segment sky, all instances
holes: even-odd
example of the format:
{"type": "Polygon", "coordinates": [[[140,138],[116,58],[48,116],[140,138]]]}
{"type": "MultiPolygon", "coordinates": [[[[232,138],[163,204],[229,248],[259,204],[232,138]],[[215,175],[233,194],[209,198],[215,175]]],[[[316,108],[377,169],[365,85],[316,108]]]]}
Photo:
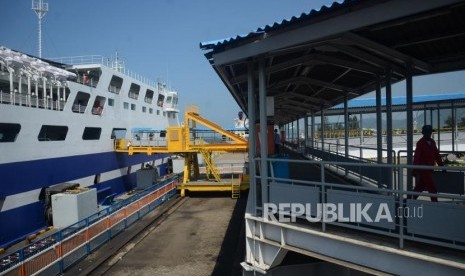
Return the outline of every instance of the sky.
{"type": "MultiPolygon", "coordinates": [[[[204,56],[205,52],[199,48],[200,42],[211,41],[247,33],[263,26],[306,13],[313,9],[320,9],[322,5],[329,5],[334,1],[322,0],[135,0],[131,1],[113,0],[48,0],[49,11],[43,19],[42,38],[42,57],[49,58],[94,55],[114,57],[116,52],[124,59],[126,68],[150,79],[163,81],[178,91],[180,100],[179,107],[182,114],[188,105],[199,105],[201,115],[226,128],[232,128],[239,109],[229,92],[204,56]]],[[[32,0],[0,0],[2,4],[2,16],[0,16],[0,45],[33,55],[38,55],[38,22],[36,14],[31,10],[32,0]]],[[[414,79],[414,95],[465,92],[465,73],[459,72],[426,79],[414,79]]],[[[405,85],[400,84],[393,86],[393,95],[402,95],[405,85]]]]}

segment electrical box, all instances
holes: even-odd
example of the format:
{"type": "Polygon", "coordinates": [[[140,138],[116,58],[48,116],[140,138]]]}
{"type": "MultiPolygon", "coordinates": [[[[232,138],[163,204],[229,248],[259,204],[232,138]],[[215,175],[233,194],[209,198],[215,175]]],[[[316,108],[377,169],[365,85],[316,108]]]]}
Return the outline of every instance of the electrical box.
{"type": "Polygon", "coordinates": [[[82,220],[98,212],[97,193],[96,188],[91,189],[78,189],[52,195],[51,199],[52,203],[53,226],[57,228],[63,228],[82,220]]]}
{"type": "Polygon", "coordinates": [[[184,128],[183,126],[177,126],[173,127],[170,127],[167,129],[168,133],[167,141],[168,143],[168,150],[171,152],[181,152],[185,151],[185,146],[186,142],[184,138],[185,137],[184,128]]]}
{"type": "Polygon", "coordinates": [[[158,176],[158,172],[156,168],[143,168],[145,169],[141,169],[136,172],[136,179],[137,185],[136,183],[137,188],[141,189],[145,189],[148,188],[153,185],[154,181],[156,180],[158,176]]]}

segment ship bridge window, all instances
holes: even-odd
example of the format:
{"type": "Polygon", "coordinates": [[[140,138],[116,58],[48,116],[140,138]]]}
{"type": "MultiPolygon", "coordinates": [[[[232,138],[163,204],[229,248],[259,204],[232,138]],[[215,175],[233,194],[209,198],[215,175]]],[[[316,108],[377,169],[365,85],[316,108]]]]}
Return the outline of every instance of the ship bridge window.
{"type": "Polygon", "coordinates": [[[140,86],[136,84],[132,83],[131,84],[128,95],[129,98],[132,98],[137,100],[139,95],[140,90],[140,86]]]}
{"type": "Polygon", "coordinates": [[[158,95],[157,106],[162,107],[163,107],[164,97],[164,95],[160,94],[158,95]]]}
{"type": "Polygon", "coordinates": [[[124,128],[113,128],[111,136],[111,139],[124,139],[126,136],[127,130],[124,128]]]}
{"type": "Polygon", "coordinates": [[[84,130],[82,138],[84,140],[99,140],[100,138],[101,132],[101,128],[93,127],[86,127],[84,130]]]}
{"type": "Polygon", "coordinates": [[[117,76],[112,76],[112,78],[108,88],[108,91],[112,93],[119,94],[123,83],[123,79],[117,76]]]}
{"type": "Polygon", "coordinates": [[[82,92],[78,92],[76,97],[72,106],[72,111],[75,113],[84,113],[89,101],[90,95],[90,94],[82,92]]]}
{"type": "Polygon", "coordinates": [[[20,131],[21,127],[22,126],[18,124],[4,123],[0,123],[0,143],[7,142],[15,142],[16,139],[20,131]]]}
{"type": "Polygon", "coordinates": [[[67,134],[68,128],[67,126],[59,126],[47,125],[43,125],[38,136],[38,140],[41,141],[61,141],[65,140],[67,134]]]}
{"type": "Polygon", "coordinates": [[[106,102],[106,98],[105,97],[97,96],[94,102],[92,110],[92,114],[95,115],[101,115],[103,111],[106,102]]]}
{"type": "Polygon", "coordinates": [[[145,102],[150,104],[151,103],[152,103],[154,93],[155,92],[149,89],[148,90],[147,88],[146,93],[144,100],[145,102]]]}
{"type": "Polygon", "coordinates": [[[171,104],[172,98],[171,96],[168,96],[166,102],[167,104],[171,104]]]}

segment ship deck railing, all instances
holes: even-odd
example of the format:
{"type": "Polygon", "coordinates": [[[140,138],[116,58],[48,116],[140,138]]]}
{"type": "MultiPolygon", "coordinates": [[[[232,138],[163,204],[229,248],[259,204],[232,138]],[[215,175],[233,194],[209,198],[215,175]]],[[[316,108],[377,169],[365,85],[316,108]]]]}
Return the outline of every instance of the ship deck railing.
{"type": "Polygon", "coordinates": [[[48,97],[46,99],[37,97],[37,95],[33,94],[28,95],[28,94],[16,92],[9,93],[9,92],[0,91],[0,104],[6,104],[22,106],[38,108],[47,109],[51,110],[62,111],[66,101],[61,99],[59,100],[52,99],[48,97]]]}
{"type": "MultiPolygon", "coordinates": [[[[88,55],[86,56],[79,56],[65,57],[51,58],[50,60],[61,63],[69,65],[77,66],[90,65],[99,65],[104,66],[109,68],[113,68],[112,64],[114,63],[114,60],[100,55],[88,55]]],[[[125,75],[148,85],[152,87],[158,87],[159,82],[151,80],[141,75],[122,66],[121,67],[114,69],[125,75]]]]}

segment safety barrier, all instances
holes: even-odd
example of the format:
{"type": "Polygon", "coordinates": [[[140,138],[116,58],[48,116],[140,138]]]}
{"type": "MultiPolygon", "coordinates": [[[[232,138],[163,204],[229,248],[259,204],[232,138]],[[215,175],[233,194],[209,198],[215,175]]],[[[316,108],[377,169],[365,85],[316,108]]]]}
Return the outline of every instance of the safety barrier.
{"type": "Polygon", "coordinates": [[[0,275],[57,275],[62,273],[68,268],[85,257],[148,213],[168,199],[176,193],[176,186],[178,182],[177,175],[166,179],[141,193],[110,206],[91,216],[59,231],[32,243],[14,252],[0,257],[0,275]]]}
{"type": "MultiPolygon", "coordinates": [[[[261,188],[255,188],[255,207],[254,214],[261,214],[265,203],[271,203],[276,205],[295,203],[305,206],[309,203],[311,213],[305,214],[309,217],[318,218],[316,205],[333,204],[337,209],[339,218],[326,221],[321,217],[315,221],[320,222],[321,232],[326,232],[327,225],[367,232],[397,239],[400,248],[404,248],[404,241],[412,241],[451,248],[465,252],[465,223],[463,219],[465,212],[465,194],[416,192],[406,188],[407,178],[407,170],[449,170],[449,167],[440,167],[399,164],[371,164],[342,162],[276,159],[269,158],[270,167],[276,167],[275,163],[286,163],[290,166],[306,166],[308,175],[304,179],[279,177],[273,174],[266,178],[267,183],[263,183],[259,175],[254,176],[256,182],[261,188]],[[361,167],[369,168],[375,171],[381,168],[387,168],[391,171],[399,171],[396,175],[398,184],[391,188],[367,187],[337,183],[336,178],[329,178],[327,174],[329,164],[344,167],[361,167]],[[352,217],[348,219],[347,212],[355,212],[353,208],[357,205],[367,207],[366,216],[357,220],[352,217]],[[388,216],[378,221],[374,220],[380,210],[388,216]],[[436,197],[439,202],[430,202],[430,197],[436,197]]],[[[453,170],[457,173],[465,174],[465,167],[454,167],[453,170]]],[[[465,184],[463,175],[458,184],[463,188],[465,184]]],[[[289,211],[278,210],[289,216],[289,211]]],[[[448,176],[449,172],[443,174],[448,176]]]]}

